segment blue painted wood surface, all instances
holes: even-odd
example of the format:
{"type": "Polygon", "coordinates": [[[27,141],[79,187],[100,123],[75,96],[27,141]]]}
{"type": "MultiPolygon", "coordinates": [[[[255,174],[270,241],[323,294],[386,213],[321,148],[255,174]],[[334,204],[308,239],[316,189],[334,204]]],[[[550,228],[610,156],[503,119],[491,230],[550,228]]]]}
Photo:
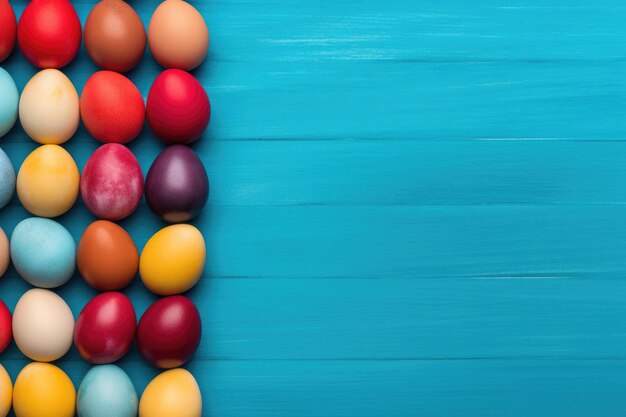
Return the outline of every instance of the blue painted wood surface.
{"type": "MultiPolygon", "coordinates": [[[[206,275],[190,294],[202,310],[204,336],[200,349],[188,368],[199,378],[208,417],[378,417],[622,416],[626,414],[626,23],[626,3],[617,0],[395,1],[210,0],[193,2],[207,20],[213,38],[209,59],[195,73],[211,96],[214,113],[207,134],[195,147],[206,165],[213,185],[208,207],[196,223],[206,236],[209,252],[206,275]]],[[[145,206],[123,223],[141,247],[162,224],[145,206]]],[[[0,142],[17,168],[35,146],[18,126],[0,142]]],[[[121,362],[140,392],[156,372],[134,351],[121,362]]],[[[95,293],[77,277],[59,291],[76,314],[95,293]]],[[[131,146],[146,171],[162,146],[147,130],[131,146]]],[[[82,128],[67,146],[81,168],[97,144],[82,128]]],[[[12,270],[0,282],[0,296],[12,308],[27,285],[12,270]]],[[[149,54],[130,76],[145,96],[159,69],[149,54]]],[[[60,220],[77,238],[93,219],[81,203],[60,220]]],[[[79,90],[94,68],[83,49],[78,59],[65,70],[79,90]]],[[[17,52],[4,65],[22,88],[35,71],[17,52]]],[[[78,384],[89,366],[74,351],[58,362],[78,384]]],[[[0,212],[0,226],[9,231],[27,214],[16,201],[0,212]]],[[[127,290],[140,315],[155,298],[137,281],[127,290]]],[[[0,358],[14,378],[26,361],[14,346],[0,358]]],[[[146,25],[157,1],[132,1],[146,25]]],[[[95,1],[74,1],[83,23],[95,1]]],[[[20,14],[27,1],[15,0],[13,4],[20,14]]]]}

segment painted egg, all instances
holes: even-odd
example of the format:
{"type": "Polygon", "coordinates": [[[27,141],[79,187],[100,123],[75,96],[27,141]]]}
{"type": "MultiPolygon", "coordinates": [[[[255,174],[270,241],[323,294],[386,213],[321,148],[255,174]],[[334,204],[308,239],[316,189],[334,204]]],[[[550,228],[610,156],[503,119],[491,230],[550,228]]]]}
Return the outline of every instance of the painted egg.
{"type": "Polygon", "coordinates": [[[160,295],[172,295],[182,293],[193,287],[198,281],[203,273],[206,260],[206,249],[204,240],[200,231],[192,225],[184,224],[179,224],[163,228],[150,238],[143,250],[140,259],[140,275],[145,286],[153,292],[160,295]]]}
{"type": "Polygon", "coordinates": [[[201,211],[207,200],[209,192],[209,181],[206,171],[202,162],[195,152],[185,145],[173,145],[168,147],[159,155],[150,168],[146,178],[145,190],[147,205],[158,215],[165,220],[171,222],[184,222],[195,218],[201,211]]]}
{"type": "Polygon", "coordinates": [[[10,201],[14,193],[16,182],[16,177],[14,168],[7,154],[0,148],[0,209],[6,206],[10,201]]]}
{"type": "MultiPolygon", "coordinates": [[[[2,353],[9,345],[12,339],[12,325],[11,314],[10,312],[2,300],[0,300],[0,353],[2,353]]],[[[0,417],[2,414],[0,411],[0,417]]]]}
{"type": "MultiPolygon", "coordinates": [[[[7,0],[0,0],[0,62],[4,61],[11,53],[14,47],[16,39],[17,23],[15,14],[9,1],[7,0]]],[[[0,417],[2,414],[0,411],[0,417]]]]}
{"type": "Polygon", "coordinates": [[[11,379],[8,373],[4,367],[0,363],[0,417],[5,417],[9,414],[11,407],[12,402],[13,388],[11,379]]]}
{"type": "Polygon", "coordinates": [[[134,212],[141,200],[144,183],[141,168],[136,158],[128,148],[119,144],[105,144],[96,150],[89,159],[84,168],[80,186],[81,195],[88,209],[97,217],[109,220],[119,220],[128,216],[134,212]]]}
{"type": "Polygon", "coordinates": [[[102,0],[93,8],[88,17],[85,24],[84,34],[85,46],[90,57],[101,68],[119,72],[125,72],[135,67],[140,61],[144,54],[146,43],[146,34],[142,21],[132,7],[122,0],[102,0]]]}
{"type": "MultiPolygon", "coordinates": [[[[129,142],[138,136],[142,129],[145,117],[144,101],[137,87],[126,77],[118,73],[110,71],[100,71],[93,74],[86,82],[80,100],[80,110],[83,123],[92,136],[105,143],[125,143],[129,142]]],[[[124,3],[119,0],[109,0],[113,2],[124,3]]]]}
{"type": "Polygon", "coordinates": [[[77,396],[77,412],[79,417],[136,417],[138,409],[138,397],[134,386],[130,378],[120,367],[113,365],[100,365],[93,367],[88,371],[80,385],[77,396]]]}
{"type": "Polygon", "coordinates": [[[61,71],[54,69],[46,69],[35,74],[25,86],[20,98],[19,109],[20,123],[29,137],[40,144],[62,144],[69,140],[77,130],[80,120],[79,97],[72,83],[61,71]]]}
{"type": "Polygon", "coordinates": [[[56,366],[48,363],[33,362],[25,366],[16,379],[13,392],[13,405],[16,417],[74,417],[76,401],[76,391],[72,382],[65,372],[56,366]]]}
{"type": "MultiPolygon", "coordinates": [[[[18,112],[19,95],[16,84],[10,74],[2,68],[0,68],[0,97],[3,97],[0,101],[0,137],[4,136],[13,126],[17,120],[18,112]]],[[[2,19],[0,17],[0,32],[2,31],[1,23],[2,19]]],[[[1,5],[4,0],[0,0],[0,10],[2,7],[1,5]]],[[[0,34],[0,43],[2,38],[0,34]]]]}
{"type": "Polygon", "coordinates": [[[71,347],[74,325],[74,319],[70,309],[63,299],[52,291],[36,288],[28,291],[22,295],[14,310],[12,325],[13,336],[19,350],[28,357],[35,361],[48,362],[56,360],[65,355],[71,347]]]}
{"type": "Polygon", "coordinates": [[[201,14],[190,4],[181,0],[166,0],[157,7],[150,21],[148,32],[148,39],[150,50],[156,61],[166,68],[177,68],[189,71],[200,65],[205,58],[209,47],[209,33],[205,22],[201,14]]]}
{"type": "Polygon", "coordinates": [[[191,300],[183,296],[169,296],[161,299],[152,304],[144,313],[139,323],[137,331],[137,345],[140,352],[150,363],[157,367],[167,369],[181,366],[191,359],[197,349],[201,339],[202,332],[200,315],[196,307],[191,300]]]}
{"type": "Polygon", "coordinates": [[[95,297],[83,308],[76,322],[74,333],[74,342],[83,359],[96,364],[103,364],[115,362],[124,356],[130,349],[134,340],[136,328],[136,316],[132,303],[124,294],[117,292],[106,292],[95,297]]]}
{"type": "Polygon", "coordinates": [[[139,417],[202,417],[202,396],[198,385],[193,375],[184,369],[171,369],[160,374],[151,381],[143,393],[140,401],[139,410],[139,417]]]}
{"type": "Polygon", "coordinates": [[[17,39],[19,47],[26,59],[39,68],[61,68],[73,60],[77,53],[81,43],[82,29],[77,13],[69,0],[32,0],[25,8],[19,20],[17,31],[17,39]]]}
{"type": "MultiPolygon", "coordinates": [[[[167,144],[188,144],[197,140],[205,130],[210,120],[211,109],[208,95],[198,80],[183,70],[171,69],[163,72],[156,78],[148,94],[146,109],[146,116],[150,127],[154,134],[167,144]]],[[[183,0],[172,0],[178,2],[183,0]]]]}
{"type": "Polygon", "coordinates": [[[0,228],[0,277],[2,277],[7,270],[10,263],[10,246],[8,238],[2,228],[0,228]]]}
{"type": "Polygon", "coordinates": [[[139,256],[138,251],[130,235],[120,226],[110,221],[100,220],[89,225],[82,236],[77,248],[77,264],[81,275],[86,282],[95,289],[102,291],[120,290],[130,284],[137,274],[139,265],[139,256]]]}
{"type": "Polygon", "coordinates": [[[80,176],[77,166],[70,154],[59,145],[43,145],[34,150],[23,162],[17,177],[17,194],[22,205],[32,214],[43,217],[57,217],[68,211],[74,204],[78,195],[80,176]]]}

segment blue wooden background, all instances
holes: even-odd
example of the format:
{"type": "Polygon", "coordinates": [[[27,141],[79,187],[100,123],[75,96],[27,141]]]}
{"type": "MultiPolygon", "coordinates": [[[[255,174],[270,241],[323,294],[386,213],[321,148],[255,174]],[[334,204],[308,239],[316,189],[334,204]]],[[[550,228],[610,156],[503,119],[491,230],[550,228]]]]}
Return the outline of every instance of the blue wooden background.
{"type": "MultiPolygon", "coordinates": [[[[206,275],[191,293],[203,313],[203,342],[189,367],[201,384],[207,417],[384,417],[626,416],[626,3],[619,0],[390,0],[209,0],[192,2],[206,18],[213,39],[208,61],[194,73],[208,90],[215,112],[207,133],[196,146],[213,181],[209,205],[197,223],[209,244],[206,275]]],[[[141,247],[163,224],[144,206],[123,223],[141,247]]],[[[0,141],[16,168],[35,146],[18,127],[0,141]]],[[[120,362],[141,391],[156,373],[135,351],[120,362]]],[[[77,277],[59,291],[77,314],[94,293],[77,277]]],[[[132,146],[145,172],[163,146],[146,131],[132,146]]],[[[67,145],[81,169],[97,144],[83,129],[67,145]]],[[[159,69],[147,52],[144,62],[129,75],[145,96],[159,69]]],[[[0,296],[12,308],[27,285],[12,270],[0,282],[0,296]]],[[[36,71],[16,52],[4,65],[21,88],[36,71]]],[[[60,220],[78,238],[92,218],[81,203],[60,220]]],[[[79,90],[94,69],[84,51],[66,71],[79,90]]],[[[78,384],[88,367],[74,350],[59,363],[78,384]]],[[[16,201],[0,212],[0,225],[8,232],[27,214],[16,201]]],[[[127,290],[140,315],[155,298],[137,281],[127,290]]],[[[13,345],[0,359],[14,378],[26,361],[13,345]]],[[[146,25],[158,1],[132,1],[146,25]]],[[[83,22],[95,1],[74,1],[83,22]]],[[[26,0],[12,1],[20,14],[26,0]]]]}

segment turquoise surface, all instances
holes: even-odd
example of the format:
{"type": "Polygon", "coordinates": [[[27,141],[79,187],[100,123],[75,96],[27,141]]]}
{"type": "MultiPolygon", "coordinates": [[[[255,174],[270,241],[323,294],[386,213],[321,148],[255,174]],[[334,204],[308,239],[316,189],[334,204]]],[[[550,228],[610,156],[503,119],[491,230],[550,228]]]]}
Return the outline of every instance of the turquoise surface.
{"type": "MultiPolygon", "coordinates": [[[[202,310],[204,335],[200,349],[188,368],[198,379],[204,396],[206,416],[233,417],[486,417],[625,416],[626,410],[626,5],[623,1],[531,0],[360,0],[212,0],[192,2],[205,15],[213,39],[208,59],[194,74],[204,83],[213,104],[213,118],[204,138],[194,147],[206,165],[212,187],[207,208],[196,222],[209,244],[207,273],[190,295],[202,310]]],[[[163,224],[144,205],[123,224],[141,247],[163,224]]],[[[36,145],[17,127],[0,142],[16,168],[36,145]]],[[[134,351],[119,363],[134,381],[139,394],[156,372],[134,351]]],[[[76,314],[95,293],[77,277],[59,290],[76,314]]],[[[163,146],[147,132],[131,145],[145,172],[163,146]]],[[[81,169],[97,144],[82,127],[67,146],[81,169]]],[[[27,285],[12,270],[0,282],[0,296],[12,308],[27,285]]],[[[149,54],[130,76],[145,96],[159,69],[149,54]]],[[[81,202],[60,220],[76,238],[93,219],[81,202]]],[[[16,52],[3,66],[14,76],[20,90],[36,71],[16,52]]],[[[84,51],[65,71],[79,90],[94,69],[84,51]]],[[[78,384],[89,367],[74,350],[58,363],[78,384]]],[[[9,232],[27,214],[15,199],[0,212],[0,225],[9,232]]],[[[155,298],[137,281],[127,291],[140,315],[155,298]]],[[[0,357],[14,378],[26,361],[14,346],[0,357]]],[[[146,25],[157,1],[132,1],[146,25]]],[[[75,1],[83,23],[95,1],[75,1]]],[[[13,2],[20,14],[26,0],[13,2]]]]}

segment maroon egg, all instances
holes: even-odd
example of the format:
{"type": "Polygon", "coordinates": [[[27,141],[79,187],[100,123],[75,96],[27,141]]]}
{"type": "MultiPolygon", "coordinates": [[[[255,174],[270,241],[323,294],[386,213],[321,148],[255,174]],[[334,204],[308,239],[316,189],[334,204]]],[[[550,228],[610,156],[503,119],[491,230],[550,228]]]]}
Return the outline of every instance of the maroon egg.
{"type": "Polygon", "coordinates": [[[190,299],[178,295],[163,298],[157,301],[146,310],[139,322],[137,333],[137,343],[139,351],[148,361],[159,368],[166,369],[180,367],[190,359],[198,348],[202,333],[200,316],[196,307],[190,299]]]}
{"type": "Polygon", "coordinates": [[[95,297],[83,308],[76,322],[74,330],[74,342],[81,356],[86,360],[95,364],[105,364],[115,362],[124,356],[131,348],[136,333],[136,316],[132,303],[124,294],[117,292],[106,292],[95,297]]]}
{"type": "Polygon", "coordinates": [[[80,186],[81,196],[87,207],[95,216],[108,220],[119,220],[128,216],[136,209],[142,198],[144,181],[141,168],[136,158],[129,149],[120,144],[110,143],[102,146],[95,151],[86,163],[82,174],[80,186]]]}
{"type": "Polygon", "coordinates": [[[202,162],[195,152],[185,145],[172,145],[164,150],[156,159],[152,165],[146,177],[145,191],[147,204],[158,215],[165,220],[171,222],[186,222],[198,215],[206,203],[209,192],[209,182],[207,174],[202,162]]]}

